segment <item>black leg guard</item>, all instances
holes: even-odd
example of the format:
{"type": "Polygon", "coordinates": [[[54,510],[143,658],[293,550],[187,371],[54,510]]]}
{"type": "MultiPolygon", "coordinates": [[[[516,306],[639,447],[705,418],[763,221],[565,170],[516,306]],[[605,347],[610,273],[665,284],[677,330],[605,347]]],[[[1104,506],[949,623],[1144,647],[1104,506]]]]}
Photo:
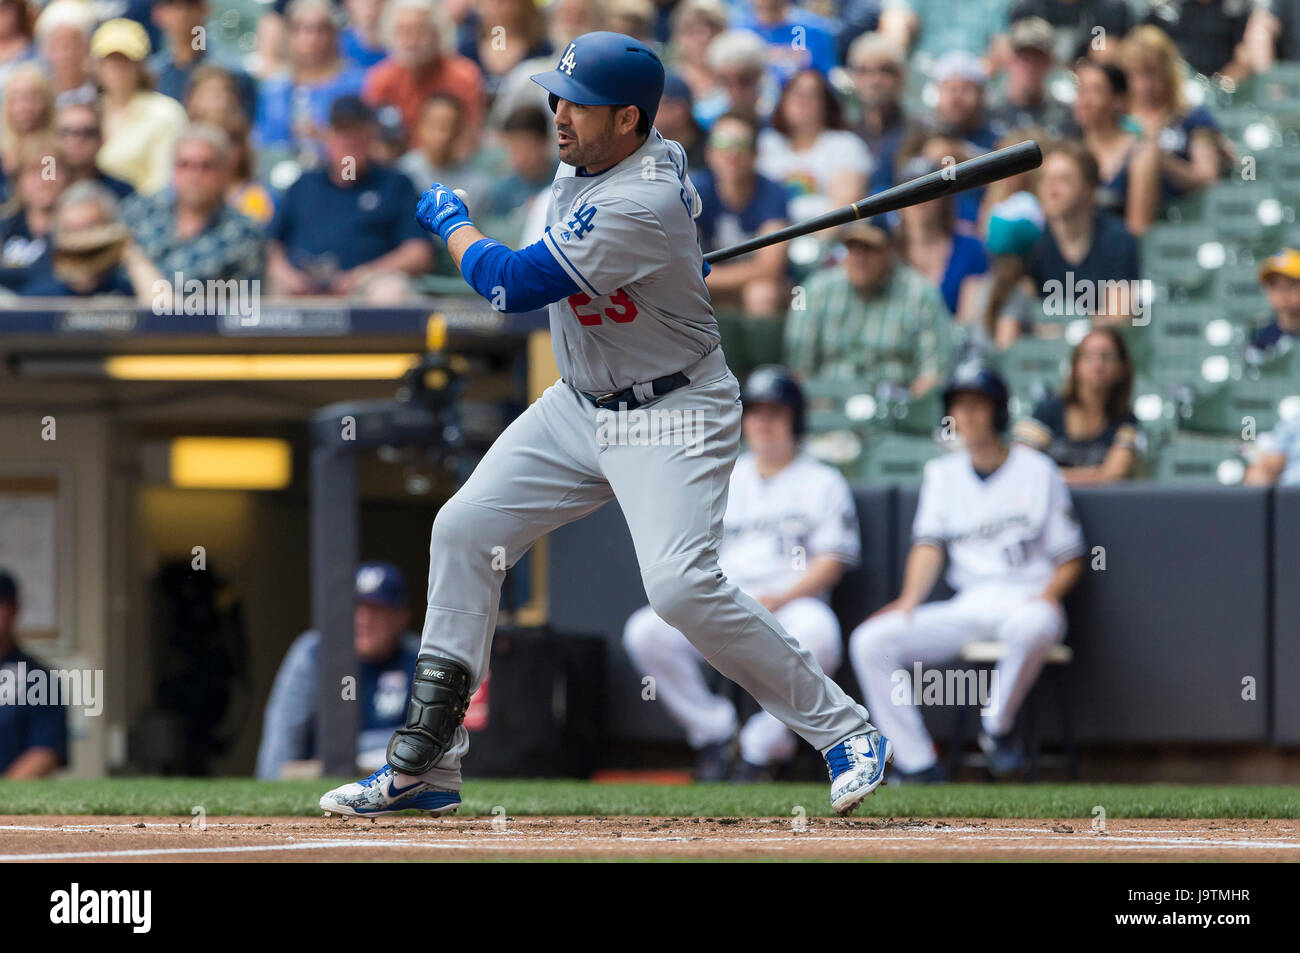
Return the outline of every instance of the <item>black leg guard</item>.
{"type": "Polygon", "coordinates": [[[436,765],[452,741],[455,729],[463,722],[469,703],[470,672],[459,663],[448,659],[430,656],[420,656],[416,665],[405,727],[394,732],[387,749],[387,761],[398,772],[414,776],[422,775],[436,765]]]}

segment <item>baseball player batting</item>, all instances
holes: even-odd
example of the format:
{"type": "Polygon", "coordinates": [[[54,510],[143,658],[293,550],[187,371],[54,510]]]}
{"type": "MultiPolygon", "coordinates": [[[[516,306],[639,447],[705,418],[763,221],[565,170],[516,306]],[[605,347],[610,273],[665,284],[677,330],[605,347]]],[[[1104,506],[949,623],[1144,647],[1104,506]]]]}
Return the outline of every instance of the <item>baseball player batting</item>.
{"type": "MultiPolygon", "coordinates": [[[[716,561],[730,477],[738,449],[741,414],[740,389],[722,354],[695,223],[701,207],[680,144],[665,140],[652,125],[664,84],[664,69],[657,55],[642,42],[614,32],[582,34],[563,51],[556,69],[531,77],[551,95],[561,164],[551,188],[549,224],[542,240],[516,251],[486,237],[472,224],[466,204],[447,184],[434,184],[419,200],[417,220],[442,238],[468,284],[498,309],[520,312],[548,306],[555,358],[562,376],[502,433],[461,489],[439,510],[431,533],[428,605],[406,723],[390,740],[387,765],[367,778],[326,793],[319,803],[327,813],[375,815],[415,809],[441,815],[457,809],[468,736],[462,724],[471,694],[486,675],[503,574],[543,535],[617,498],[629,526],[649,603],[661,619],[683,634],[710,664],[748,691],[764,709],[820,751],[828,764],[832,809],[846,815],[880,784],[893,750],[854,703],[764,607],[728,580],[716,561]],[[609,439],[612,421],[638,412],[654,412],[662,423],[655,440],[609,439]]],[[[595,563],[571,567],[601,585],[601,567],[595,563]]]]}

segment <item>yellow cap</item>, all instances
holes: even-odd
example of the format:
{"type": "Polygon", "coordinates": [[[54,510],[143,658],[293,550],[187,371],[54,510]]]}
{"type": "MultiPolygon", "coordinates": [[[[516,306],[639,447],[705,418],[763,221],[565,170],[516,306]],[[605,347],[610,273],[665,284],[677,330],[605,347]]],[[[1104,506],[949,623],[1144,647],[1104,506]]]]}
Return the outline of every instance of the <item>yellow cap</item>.
{"type": "Polygon", "coordinates": [[[94,32],[91,43],[91,54],[96,58],[103,58],[113,53],[119,53],[136,62],[141,62],[149,56],[151,47],[146,31],[138,22],[124,18],[115,18],[104,23],[94,32]]]}
{"type": "Polygon", "coordinates": [[[1258,273],[1261,281],[1266,281],[1274,275],[1282,275],[1294,279],[1300,279],[1300,251],[1290,248],[1284,248],[1265,260],[1261,265],[1258,273]]]}

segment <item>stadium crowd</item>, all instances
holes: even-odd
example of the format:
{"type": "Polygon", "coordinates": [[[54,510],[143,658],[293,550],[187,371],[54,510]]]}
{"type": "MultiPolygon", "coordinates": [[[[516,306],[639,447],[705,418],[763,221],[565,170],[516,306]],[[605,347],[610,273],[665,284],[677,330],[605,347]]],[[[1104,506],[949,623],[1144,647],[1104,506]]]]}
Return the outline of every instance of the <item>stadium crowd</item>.
{"type": "MultiPolygon", "coordinates": [[[[116,6],[73,0],[0,2],[0,293],[7,297],[131,295],[147,307],[160,283],[257,279],[270,297],[333,296],[378,306],[418,302],[424,294],[466,292],[444,249],[413,222],[416,196],[436,179],[465,189],[484,231],[515,247],[537,239],[546,223],[544,195],[557,165],[546,95],[528,76],[549,67],[576,34],[611,28],[653,43],[670,69],[656,128],[685,145],[703,207],[698,230],[705,249],[730,245],[1007,144],[1035,137],[1045,148],[1042,169],[836,232],[772,247],[716,267],[708,278],[729,358],[738,372],[779,361],[809,380],[847,380],[887,401],[924,398],[964,356],[1002,353],[1022,339],[1062,334],[1060,324],[1041,320],[1059,288],[1100,333],[1078,340],[1059,397],[1036,396],[1021,437],[1050,452],[1076,481],[1120,478],[1138,472],[1142,441],[1133,416],[1135,317],[1148,308],[1141,238],[1197,195],[1236,173],[1237,150],[1206,104],[1205,89],[1230,90],[1300,53],[1300,4],[1283,0],[781,0],[490,0],[294,0],[257,6],[257,25],[234,39],[220,25],[239,12],[241,0],[134,0],[116,6]]],[[[1287,347],[1300,331],[1300,253],[1274,248],[1257,273],[1270,305],[1247,342],[1256,358],[1287,347]]]]}

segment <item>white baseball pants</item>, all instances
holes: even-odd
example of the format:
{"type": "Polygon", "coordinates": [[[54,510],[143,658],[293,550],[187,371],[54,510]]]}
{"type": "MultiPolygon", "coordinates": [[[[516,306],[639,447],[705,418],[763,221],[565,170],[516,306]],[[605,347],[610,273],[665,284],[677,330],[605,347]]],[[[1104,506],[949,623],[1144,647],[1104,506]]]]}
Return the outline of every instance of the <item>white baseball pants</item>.
{"type": "MultiPolygon", "coordinates": [[[[421,652],[458,661],[470,670],[472,691],[486,675],[503,576],[539,537],[616,499],[627,521],[650,605],[660,617],[682,632],[710,664],[750,693],[762,707],[822,752],[869,728],[866,710],[852,701],[766,609],[727,580],[716,562],[731,474],[739,446],[741,408],[738,385],[719,348],[684,370],[691,382],[644,407],[676,420],[654,440],[609,439],[607,416],[566,382],[553,384],[502,433],[462,487],[438,512],[431,535],[429,585],[421,652]],[[687,419],[696,432],[685,434],[687,419]]],[[[470,745],[467,730],[460,726],[446,754],[422,779],[456,791],[461,785],[460,763],[470,745]]],[[[585,563],[559,568],[585,576],[594,587],[603,584],[601,565],[585,563]]]]}
{"type": "Polygon", "coordinates": [[[850,658],[877,727],[894,745],[896,767],[908,773],[927,769],[936,762],[934,745],[913,702],[912,680],[915,663],[941,667],[958,658],[965,643],[994,639],[1005,643],[1008,650],[996,666],[996,697],[991,698],[981,718],[985,732],[1001,736],[1012,729],[1017,711],[1038,675],[1048,651],[1065,636],[1066,619],[1059,607],[1036,597],[1038,589],[983,587],[964,591],[950,600],[922,604],[908,616],[896,610],[860,624],[852,633],[849,644],[850,658]]]}
{"type": "MultiPolygon", "coordinates": [[[[683,634],[660,618],[649,605],[634,612],[624,629],[624,645],[639,674],[654,678],[655,699],[663,703],[671,716],[686,730],[688,742],[695,748],[727,741],[737,733],[737,712],[731,699],[709,691],[702,668],[705,659],[683,634]]],[[[824,601],[809,597],[792,600],[774,613],[776,620],[801,647],[811,652],[824,671],[835,672],[842,658],[841,630],[835,615],[824,601]]],[[[772,765],[790,760],[797,751],[797,737],[781,722],[766,711],[760,711],[748,719],[739,734],[740,756],[756,765],[772,765]]]]}

